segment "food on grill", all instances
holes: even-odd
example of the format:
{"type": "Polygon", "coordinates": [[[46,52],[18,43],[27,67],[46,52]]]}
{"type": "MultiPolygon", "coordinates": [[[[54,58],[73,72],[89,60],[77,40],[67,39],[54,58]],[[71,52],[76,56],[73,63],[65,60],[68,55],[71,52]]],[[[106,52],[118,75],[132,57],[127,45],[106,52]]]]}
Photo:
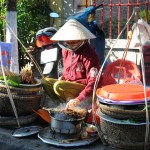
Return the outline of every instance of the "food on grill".
{"type": "Polygon", "coordinates": [[[72,120],[79,119],[85,117],[87,112],[85,111],[87,110],[80,108],[68,109],[64,110],[66,109],[60,109],[55,108],[47,110],[54,116],[52,117],[62,120],[72,120]]]}

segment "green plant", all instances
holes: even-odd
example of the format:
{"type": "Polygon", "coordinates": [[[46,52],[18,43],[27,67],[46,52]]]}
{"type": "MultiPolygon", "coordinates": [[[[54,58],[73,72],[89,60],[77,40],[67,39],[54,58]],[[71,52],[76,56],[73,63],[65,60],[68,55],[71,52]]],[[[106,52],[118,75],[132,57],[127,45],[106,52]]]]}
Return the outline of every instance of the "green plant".
{"type": "Polygon", "coordinates": [[[3,16],[5,19],[6,9],[5,4],[5,0],[1,0],[0,3],[0,41],[4,41],[4,31],[5,23],[3,19],[2,20],[3,16]]]}
{"type": "MultiPolygon", "coordinates": [[[[50,20],[49,15],[50,9],[48,3],[48,1],[42,1],[34,0],[28,1],[18,0],[17,3],[17,17],[18,33],[18,37],[25,47],[27,47],[31,45],[34,47],[35,47],[36,35],[35,35],[37,31],[50,25],[50,20]]],[[[20,62],[20,67],[24,66],[26,63],[30,61],[24,53],[25,51],[23,47],[19,44],[19,57],[21,61],[20,62]]]]}
{"type": "MultiPolygon", "coordinates": [[[[49,7],[49,0],[41,0],[43,1],[37,0],[17,0],[17,29],[18,37],[22,44],[26,47],[27,47],[30,45],[35,46],[35,42],[36,38],[35,35],[37,31],[50,25],[50,21],[49,14],[51,10],[49,7]]],[[[0,3],[0,16],[2,16],[6,17],[6,0],[1,0],[0,3]]],[[[3,29],[5,29],[5,25],[3,21],[0,18],[0,38],[2,42],[4,39],[4,34],[3,29]]],[[[21,44],[20,43],[18,44],[19,48],[19,59],[25,60],[24,59],[24,55],[25,51],[21,44]]],[[[20,63],[20,64],[24,65],[21,60],[20,63]]]]}
{"type": "MultiPolygon", "coordinates": [[[[141,12],[140,10],[140,17],[144,19],[145,21],[146,19],[146,10],[142,10],[141,12]]],[[[148,12],[148,24],[150,24],[150,9],[148,12]]]]}
{"type": "MultiPolygon", "coordinates": [[[[113,18],[112,25],[112,37],[110,38],[115,39],[118,37],[118,19],[117,18],[113,18]]],[[[108,38],[109,38],[109,32],[110,28],[111,27],[107,26],[104,27],[105,37],[108,38]]],[[[121,21],[119,22],[121,22],[120,26],[121,30],[122,30],[126,23],[126,19],[121,19],[121,21]]],[[[124,31],[121,36],[120,38],[126,38],[126,31],[124,31]]],[[[109,24],[109,20],[106,20],[105,23],[107,25],[109,24]]]]}
{"type": "Polygon", "coordinates": [[[17,15],[18,31],[18,35],[20,39],[25,45],[31,43],[35,41],[35,35],[38,30],[49,26],[49,19],[50,21],[49,15],[50,9],[48,7],[48,3],[45,1],[39,1],[35,0],[29,1],[25,1],[19,0],[17,3],[17,15]]]}

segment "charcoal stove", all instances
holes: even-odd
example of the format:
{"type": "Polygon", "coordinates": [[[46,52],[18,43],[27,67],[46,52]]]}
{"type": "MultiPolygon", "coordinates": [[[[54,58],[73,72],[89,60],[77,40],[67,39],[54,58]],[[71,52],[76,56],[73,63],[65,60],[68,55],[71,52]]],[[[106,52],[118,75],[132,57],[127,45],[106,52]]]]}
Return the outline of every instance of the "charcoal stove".
{"type": "Polygon", "coordinates": [[[85,116],[79,116],[76,114],[73,115],[67,114],[63,111],[55,111],[57,112],[53,111],[55,112],[51,112],[51,129],[54,133],[61,134],[78,134],[81,132],[82,126],[83,121],[84,123],[85,116]]]}
{"type": "Polygon", "coordinates": [[[65,147],[80,146],[87,145],[94,142],[99,139],[99,137],[97,133],[95,136],[91,136],[87,134],[87,128],[91,127],[91,124],[88,124],[84,122],[87,112],[81,109],[80,109],[76,111],[75,109],[67,111],[55,109],[51,109],[47,111],[49,111],[51,116],[51,125],[41,130],[38,134],[38,138],[44,142],[45,143],[51,144],[57,146],[65,147]]]}

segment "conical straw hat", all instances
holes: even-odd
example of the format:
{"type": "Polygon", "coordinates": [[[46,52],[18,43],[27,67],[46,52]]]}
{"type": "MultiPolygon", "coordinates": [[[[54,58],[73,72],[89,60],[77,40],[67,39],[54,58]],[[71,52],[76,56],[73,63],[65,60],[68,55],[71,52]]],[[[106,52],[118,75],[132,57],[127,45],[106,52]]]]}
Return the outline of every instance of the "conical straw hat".
{"type": "Polygon", "coordinates": [[[56,33],[51,39],[52,40],[60,41],[75,40],[80,40],[91,39],[96,38],[94,34],[93,34],[87,29],[79,22],[74,19],[71,19],[63,25],[56,33]]]}

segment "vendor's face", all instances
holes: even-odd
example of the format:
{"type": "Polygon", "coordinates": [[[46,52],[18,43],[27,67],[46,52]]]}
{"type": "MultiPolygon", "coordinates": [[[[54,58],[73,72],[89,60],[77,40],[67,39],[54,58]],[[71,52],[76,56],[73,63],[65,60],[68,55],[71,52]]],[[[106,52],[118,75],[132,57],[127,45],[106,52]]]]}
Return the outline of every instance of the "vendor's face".
{"type": "Polygon", "coordinates": [[[82,40],[71,40],[69,41],[64,41],[63,43],[64,47],[66,47],[68,49],[72,50],[76,50],[81,46],[84,41],[82,40]]]}
{"type": "Polygon", "coordinates": [[[72,45],[73,44],[77,44],[77,43],[81,41],[79,40],[71,40],[69,41],[65,41],[65,43],[72,45]]]}

